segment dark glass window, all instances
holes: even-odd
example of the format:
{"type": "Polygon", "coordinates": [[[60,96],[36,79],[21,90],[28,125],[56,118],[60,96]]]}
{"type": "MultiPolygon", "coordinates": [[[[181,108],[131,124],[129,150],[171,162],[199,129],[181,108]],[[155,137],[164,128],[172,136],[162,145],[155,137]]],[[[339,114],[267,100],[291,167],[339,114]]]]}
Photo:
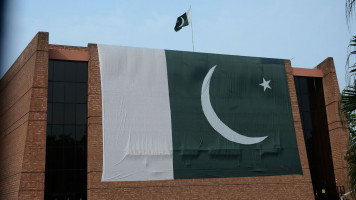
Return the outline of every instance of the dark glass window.
{"type": "Polygon", "coordinates": [[[86,103],[87,101],[86,95],[87,89],[87,83],[77,83],[76,86],[76,97],[75,102],[78,103],[86,103]]]}
{"type": "MultiPolygon", "coordinates": [[[[62,81],[61,82],[65,81],[65,70],[64,63],[67,61],[56,61],[52,60],[54,61],[49,61],[50,65],[49,63],[50,67],[52,63],[53,70],[52,68],[53,72],[52,72],[53,74],[53,79],[51,80],[49,78],[49,81],[62,81]]],[[[49,74],[51,74],[51,68],[49,68],[49,74]]]]}
{"type": "MultiPolygon", "coordinates": [[[[64,124],[75,124],[76,120],[77,111],[76,110],[76,104],[68,103],[69,104],[65,104],[64,117],[64,124]]],[[[86,117],[84,116],[85,119],[83,121],[85,120],[86,122],[86,117]]],[[[85,104],[84,106],[86,106],[85,104]]],[[[82,115],[81,117],[83,117],[82,115]]]]}
{"type": "Polygon", "coordinates": [[[45,199],[86,199],[87,187],[87,87],[88,77],[87,62],[75,62],[69,61],[49,60],[48,87],[47,135],[46,154],[45,191],[45,199]]]}
{"type": "Polygon", "coordinates": [[[324,199],[337,199],[336,194],[336,186],[333,166],[330,143],[328,126],[325,106],[323,86],[321,78],[309,77],[294,77],[297,96],[304,137],[309,165],[314,190],[315,200],[324,199]],[[321,192],[324,188],[325,193],[321,192]]]}
{"type": "MultiPolygon", "coordinates": [[[[52,108],[52,116],[47,116],[47,118],[51,117],[52,123],[55,124],[63,124],[64,122],[64,112],[65,104],[61,103],[49,103],[47,104],[51,104],[52,108]]],[[[47,114],[49,114],[48,112],[47,114]]]]}
{"type": "MultiPolygon", "coordinates": [[[[65,83],[65,102],[74,103],[76,103],[76,88],[78,83],[65,83]]],[[[82,95],[86,97],[86,95],[82,93],[82,95]]],[[[87,83],[82,83],[85,84],[87,83]]],[[[84,101],[83,103],[85,103],[84,101]]]]}

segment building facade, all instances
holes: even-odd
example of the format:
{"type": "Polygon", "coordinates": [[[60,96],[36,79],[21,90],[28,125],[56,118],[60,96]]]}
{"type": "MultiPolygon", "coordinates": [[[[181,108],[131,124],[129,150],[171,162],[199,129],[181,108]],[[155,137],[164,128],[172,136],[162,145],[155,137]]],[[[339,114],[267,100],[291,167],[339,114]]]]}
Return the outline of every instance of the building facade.
{"type": "Polygon", "coordinates": [[[98,50],[96,44],[90,44],[86,47],[77,47],[49,44],[49,33],[39,32],[28,45],[0,82],[0,199],[143,199],[310,199],[335,198],[342,187],[348,192],[346,163],[344,159],[347,150],[348,132],[339,114],[339,104],[340,94],[333,59],[327,58],[313,69],[295,68],[291,66],[290,60],[285,60],[285,65],[296,136],[303,175],[291,175],[256,177],[189,179],[159,181],[101,182],[103,157],[101,88],[98,50]],[[60,136],[59,132],[66,134],[60,136]]]}

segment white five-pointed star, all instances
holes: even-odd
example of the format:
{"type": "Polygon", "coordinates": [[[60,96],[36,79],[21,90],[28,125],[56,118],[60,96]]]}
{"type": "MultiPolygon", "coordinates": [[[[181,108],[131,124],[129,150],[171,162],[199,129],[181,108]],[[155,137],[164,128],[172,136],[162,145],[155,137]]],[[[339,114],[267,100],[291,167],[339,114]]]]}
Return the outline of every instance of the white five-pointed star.
{"type": "Polygon", "coordinates": [[[271,80],[266,81],[263,77],[263,83],[259,84],[260,86],[264,87],[264,92],[267,88],[271,89],[271,86],[270,88],[269,84],[271,80]]]}

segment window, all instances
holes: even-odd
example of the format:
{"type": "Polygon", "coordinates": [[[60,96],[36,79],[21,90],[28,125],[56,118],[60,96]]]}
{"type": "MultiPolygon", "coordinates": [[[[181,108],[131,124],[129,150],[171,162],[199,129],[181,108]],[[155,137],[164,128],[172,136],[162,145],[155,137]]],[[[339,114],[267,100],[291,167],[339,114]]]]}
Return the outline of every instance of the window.
{"type": "Polygon", "coordinates": [[[294,77],[297,96],[304,137],[311,176],[316,200],[323,199],[337,199],[336,194],[336,186],[331,151],[328,126],[325,106],[323,86],[321,78],[307,77],[294,77]],[[326,190],[326,193],[322,193],[322,189],[326,190]]]}
{"type": "Polygon", "coordinates": [[[86,199],[87,185],[87,87],[88,77],[87,62],[75,62],[69,61],[49,60],[48,95],[47,128],[46,161],[45,184],[45,199],[86,199]]]}

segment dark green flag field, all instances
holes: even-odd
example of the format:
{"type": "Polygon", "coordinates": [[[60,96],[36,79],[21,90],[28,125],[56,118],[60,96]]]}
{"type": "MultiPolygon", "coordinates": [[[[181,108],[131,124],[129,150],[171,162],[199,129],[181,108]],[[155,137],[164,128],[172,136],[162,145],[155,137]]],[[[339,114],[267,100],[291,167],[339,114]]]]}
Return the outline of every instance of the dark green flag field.
{"type": "Polygon", "coordinates": [[[297,146],[286,74],[284,60],[200,53],[184,52],[166,50],[166,55],[172,126],[174,179],[197,178],[264,176],[294,174],[302,174],[300,160],[297,146]],[[223,123],[235,132],[247,137],[268,137],[261,142],[253,144],[244,144],[227,140],[219,131],[214,129],[205,116],[202,108],[201,95],[203,82],[210,68],[217,66],[211,77],[210,86],[210,99],[213,109],[220,120],[216,123],[223,123]]]}

